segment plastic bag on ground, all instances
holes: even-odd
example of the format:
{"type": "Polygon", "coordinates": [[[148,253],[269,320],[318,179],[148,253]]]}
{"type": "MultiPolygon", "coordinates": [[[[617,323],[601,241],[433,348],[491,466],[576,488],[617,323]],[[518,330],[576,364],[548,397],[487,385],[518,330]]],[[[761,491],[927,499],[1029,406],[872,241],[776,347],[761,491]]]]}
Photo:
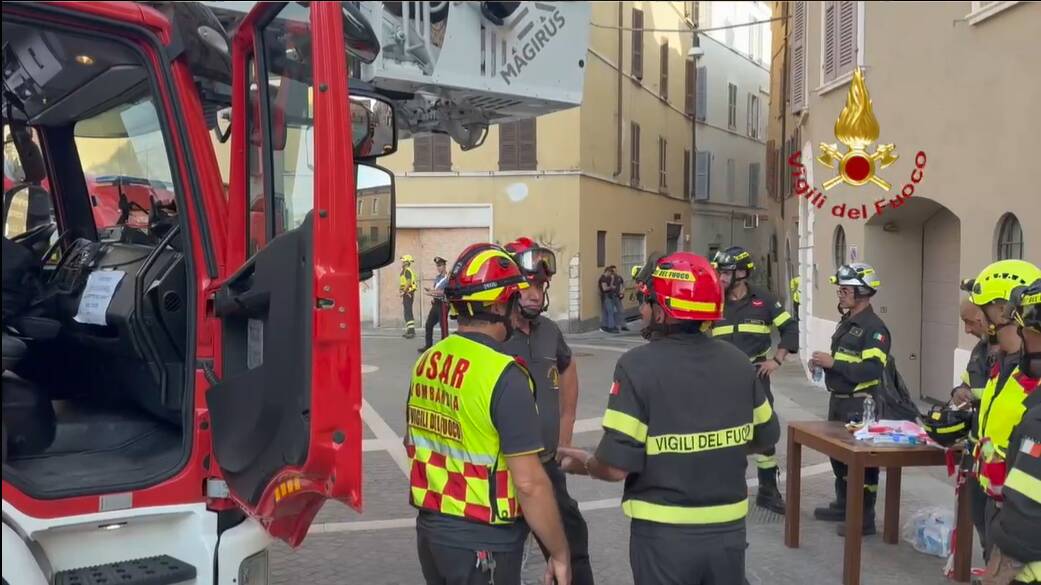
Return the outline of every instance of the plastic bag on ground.
{"type": "Polygon", "coordinates": [[[947,558],[951,552],[953,543],[953,534],[956,523],[953,511],[938,507],[929,507],[915,512],[904,524],[902,528],[902,538],[918,552],[942,558],[947,558]]]}

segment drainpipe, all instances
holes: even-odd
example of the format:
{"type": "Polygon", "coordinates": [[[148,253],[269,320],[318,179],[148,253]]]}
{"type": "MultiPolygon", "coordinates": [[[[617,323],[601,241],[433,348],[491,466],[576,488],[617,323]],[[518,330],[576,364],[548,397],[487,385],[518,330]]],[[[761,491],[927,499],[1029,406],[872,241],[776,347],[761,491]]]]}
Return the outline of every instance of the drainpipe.
{"type": "Polygon", "coordinates": [[[616,65],[617,67],[616,112],[617,116],[616,141],[616,169],[613,176],[617,178],[622,174],[623,166],[623,162],[622,158],[623,154],[622,142],[623,138],[623,122],[622,118],[623,98],[623,75],[622,71],[623,51],[623,14],[624,2],[618,2],[617,15],[617,32],[618,30],[617,43],[618,48],[616,65]]]}
{"type": "MultiPolygon", "coordinates": [[[[782,126],[781,141],[781,153],[786,154],[785,149],[787,142],[787,98],[789,67],[790,28],[788,19],[789,15],[789,4],[785,1],[783,11],[783,24],[785,32],[784,39],[784,58],[782,68],[782,93],[780,97],[782,126]]],[[[781,226],[787,242],[788,237],[786,217],[786,198],[784,194],[784,186],[787,179],[786,164],[786,157],[782,156],[777,165],[779,178],[777,187],[781,205],[781,226]]],[[[786,290],[788,282],[793,278],[793,267],[792,260],[789,256],[789,247],[786,246],[786,254],[785,263],[788,280],[779,287],[778,291],[786,290]]]]}

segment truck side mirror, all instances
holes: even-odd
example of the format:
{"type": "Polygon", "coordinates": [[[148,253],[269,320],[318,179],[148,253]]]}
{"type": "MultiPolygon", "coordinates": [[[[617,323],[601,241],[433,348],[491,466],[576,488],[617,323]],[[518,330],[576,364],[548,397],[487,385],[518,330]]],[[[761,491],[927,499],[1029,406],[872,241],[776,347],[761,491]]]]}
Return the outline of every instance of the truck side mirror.
{"type": "Polygon", "coordinates": [[[393,173],[383,168],[365,162],[357,164],[355,176],[356,186],[357,233],[359,256],[359,272],[364,273],[392,264],[394,258],[395,214],[395,189],[393,173]]]}

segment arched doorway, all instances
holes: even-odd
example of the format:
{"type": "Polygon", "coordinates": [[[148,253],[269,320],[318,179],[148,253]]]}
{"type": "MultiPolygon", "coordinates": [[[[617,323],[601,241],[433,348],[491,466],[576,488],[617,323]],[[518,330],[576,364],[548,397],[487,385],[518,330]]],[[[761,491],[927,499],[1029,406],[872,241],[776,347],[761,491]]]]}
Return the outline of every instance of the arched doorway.
{"type": "Polygon", "coordinates": [[[868,221],[865,234],[865,260],[873,264],[880,273],[882,285],[874,307],[890,329],[893,341],[892,354],[912,394],[922,398],[947,401],[954,383],[954,353],[958,346],[960,290],[960,219],[936,201],[915,196],[896,209],[890,209],[868,221]]]}

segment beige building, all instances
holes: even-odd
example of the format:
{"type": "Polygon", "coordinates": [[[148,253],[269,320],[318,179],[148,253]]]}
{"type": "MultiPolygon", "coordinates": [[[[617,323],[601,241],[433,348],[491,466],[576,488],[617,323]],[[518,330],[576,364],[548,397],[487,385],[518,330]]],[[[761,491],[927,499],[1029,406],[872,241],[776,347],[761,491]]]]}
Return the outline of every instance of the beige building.
{"type": "MultiPolygon", "coordinates": [[[[770,112],[768,180],[774,225],[786,241],[778,259],[778,285],[795,272],[802,277],[802,339],[804,352],[827,349],[837,320],[834,291],[828,280],[838,264],[855,260],[870,262],[880,273],[882,286],[873,305],[892,331],[894,357],[914,394],[945,401],[976,340],[962,332],[958,316],[959,278],[974,276],[987,264],[1002,257],[1041,262],[1041,192],[1034,171],[1038,127],[1034,116],[1041,93],[1041,79],[1026,72],[1035,71],[1041,48],[1041,5],[1027,2],[774,2],[774,16],[789,18],[774,23],[771,95],[788,97],[772,100],[770,112]],[[854,67],[862,69],[880,132],[867,151],[892,143],[899,159],[875,173],[893,186],[888,192],[871,183],[859,186],[841,183],[828,190],[822,186],[838,172],[815,160],[821,153],[819,143],[836,144],[841,155],[848,147],[836,138],[836,122],[846,103],[854,67]],[[828,198],[818,206],[792,190],[786,154],[801,150],[806,180],[828,198]],[[892,200],[877,214],[875,205],[910,193],[898,208],[892,200]]],[[[850,111],[863,121],[863,102],[854,101],[850,111]]]]}
{"type": "MultiPolygon", "coordinates": [[[[380,161],[396,175],[398,254],[414,254],[421,276],[429,282],[435,270],[431,259],[436,253],[452,260],[466,243],[484,239],[503,243],[527,234],[554,248],[558,257],[558,272],[550,291],[550,316],[576,330],[592,328],[599,323],[600,301],[596,283],[605,266],[615,264],[629,286],[629,267],[640,264],[649,252],[682,249],[689,245],[691,213],[688,157],[692,133],[688,107],[687,56],[693,34],[619,29],[688,29],[693,3],[675,2],[593,3],[592,22],[608,26],[592,28],[586,68],[585,97],[581,107],[529,120],[491,127],[484,145],[465,153],[442,136],[403,140],[397,153],[380,161]]],[[[371,298],[379,297],[379,324],[394,326],[401,322],[400,305],[384,292],[393,287],[400,264],[383,269],[371,298]]],[[[421,312],[426,310],[428,299],[421,294],[421,312]]]]}

